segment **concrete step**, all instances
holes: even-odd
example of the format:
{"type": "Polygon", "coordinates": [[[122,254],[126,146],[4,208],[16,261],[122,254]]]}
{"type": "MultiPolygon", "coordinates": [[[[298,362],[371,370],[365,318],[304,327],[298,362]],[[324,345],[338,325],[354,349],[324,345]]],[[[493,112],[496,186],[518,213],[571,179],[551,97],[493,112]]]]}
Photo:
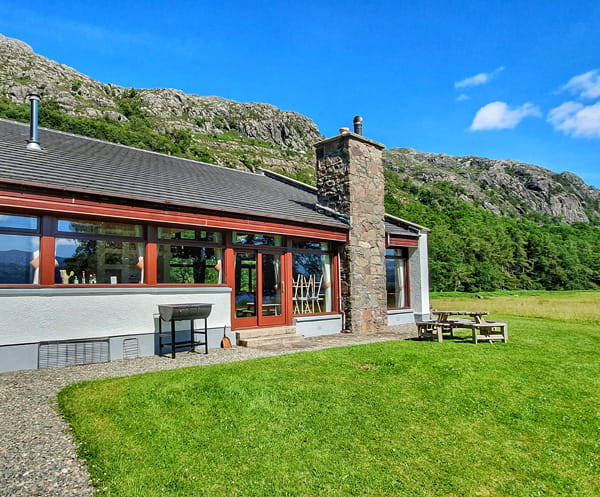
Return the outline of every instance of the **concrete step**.
{"type": "Polygon", "coordinates": [[[283,335],[293,335],[297,332],[294,326],[278,326],[276,327],[259,328],[245,329],[236,331],[237,341],[250,339],[255,338],[283,335]]]}
{"type": "Polygon", "coordinates": [[[305,340],[302,335],[292,334],[284,334],[280,335],[274,335],[250,338],[238,339],[238,345],[241,346],[251,348],[269,347],[278,346],[285,346],[299,343],[305,340]]]}

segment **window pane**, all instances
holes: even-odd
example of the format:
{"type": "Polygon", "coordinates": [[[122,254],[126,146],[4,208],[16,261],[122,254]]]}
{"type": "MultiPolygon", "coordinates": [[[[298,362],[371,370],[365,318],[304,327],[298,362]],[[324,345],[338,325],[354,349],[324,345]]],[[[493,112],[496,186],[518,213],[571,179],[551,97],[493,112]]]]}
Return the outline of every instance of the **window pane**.
{"type": "Polygon", "coordinates": [[[200,231],[178,228],[168,228],[158,227],[158,235],[159,239],[175,239],[188,240],[205,241],[218,243],[222,243],[222,235],[220,232],[200,231]]]}
{"type": "Polygon", "coordinates": [[[56,279],[56,283],[73,284],[130,284],[143,283],[144,273],[144,243],[101,240],[87,240],[60,238],[56,238],[56,259],[58,263],[56,279]]]}
{"type": "Polygon", "coordinates": [[[389,248],[387,249],[386,250],[386,257],[394,257],[407,258],[407,249],[405,248],[389,248]]]}
{"type": "Polygon", "coordinates": [[[281,315],[282,309],[281,305],[282,303],[281,280],[282,276],[281,271],[281,254],[268,254],[264,253],[262,256],[262,316],[277,316],[281,315]]]}
{"type": "Polygon", "coordinates": [[[247,317],[255,317],[257,314],[256,304],[257,296],[257,254],[254,252],[236,252],[235,257],[235,307],[236,317],[240,318],[247,317]]]}
{"type": "Polygon", "coordinates": [[[233,233],[233,243],[236,244],[246,245],[263,246],[274,246],[278,247],[282,246],[283,237],[278,235],[272,235],[240,233],[233,233]]]}
{"type": "Polygon", "coordinates": [[[166,245],[160,244],[158,248],[158,283],[194,284],[218,284],[223,282],[222,261],[222,249],[218,248],[177,245],[166,245]]]}
{"type": "Polygon", "coordinates": [[[315,241],[306,241],[292,240],[292,248],[307,249],[314,249],[326,251],[329,250],[329,243],[325,242],[315,241]]]}
{"type": "Polygon", "coordinates": [[[332,286],[330,258],[329,254],[293,254],[293,314],[308,314],[332,311],[332,286]]]}
{"type": "Polygon", "coordinates": [[[134,225],[115,223],[74,220],[58,220],[58,231],[62,232],[95,234],[121,236],[128,237],[143,237],[143,226],[139,225],[134,225]]]}
{"type": "Polygon", "coordinates": [[[38,226],[38,218],[33,216],[17,216],[10,214],[0,214],[0,228],[13,228],[22,229],[37,230],[38,226]]]}
{"type": "Polygon", "coordinates": [[[26,284],[39,283],[39,237],[14,235],[0,235],[0,283],[7,284],[26,284]]]}
{"type": "Polygon", "coordinates": [[[400,308],[407,307],[407,297],[405,287],[405,258],[386,258],[386,276],[387,298],[387,304],[388,308],[400,308]]]}

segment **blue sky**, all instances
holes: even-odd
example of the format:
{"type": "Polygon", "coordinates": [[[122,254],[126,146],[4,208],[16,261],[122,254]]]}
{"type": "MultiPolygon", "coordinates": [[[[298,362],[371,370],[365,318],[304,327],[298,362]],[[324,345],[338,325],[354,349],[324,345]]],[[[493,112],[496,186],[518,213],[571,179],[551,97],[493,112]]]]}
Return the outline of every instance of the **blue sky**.
{"type": "Polygon", "coordinates": [[[353,115],[363,115],[365,135],[390,147],[410,147],[421,151],[520,160],[558,171],[571,170],[592,185],[600,188],[600,4],[597,0],[451,1],[283,1],[112,1],[92,2],[30,1],[19,4],[0,0],[0,33],[27,42],[35,51],[103,82],[138,88],[167,87],[205,96],[214,95],[243,102],[263,102],[306,115],[314,121],[325,136],[334,136],[342,126],[351,127],[353,115]]]}

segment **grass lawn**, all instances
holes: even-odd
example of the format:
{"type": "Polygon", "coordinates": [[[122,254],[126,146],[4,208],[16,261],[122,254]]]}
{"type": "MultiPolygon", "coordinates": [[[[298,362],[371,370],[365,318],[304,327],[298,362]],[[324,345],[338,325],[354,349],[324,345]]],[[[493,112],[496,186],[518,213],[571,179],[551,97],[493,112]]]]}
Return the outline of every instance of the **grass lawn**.
{"type": "MultiPolygon", "coordinates": [[[[596,315],[576,323],[532,316],[539,298],[555,299],[550,306],[557,306],[560,296],[488,296],[482,301],[467,300],[470,305],[495,306],[491,317],[510,321],[510,343],[474,344],[467,341],[422,342],[402,341],[334,349],[221,365],[186,369],[84,383],[68,387],[59,394],[60,407],[72,425],[96,485],[102,495],[121,496],[489,496],[600,496],[600,370],[599,338],[600,292],[592,292],[596,315]],[[530,300],[525,312],[510,300],[530,300]]],[[[434,301],[434,307],[449,309],[460,304],[451,296],[434,301]]]]}

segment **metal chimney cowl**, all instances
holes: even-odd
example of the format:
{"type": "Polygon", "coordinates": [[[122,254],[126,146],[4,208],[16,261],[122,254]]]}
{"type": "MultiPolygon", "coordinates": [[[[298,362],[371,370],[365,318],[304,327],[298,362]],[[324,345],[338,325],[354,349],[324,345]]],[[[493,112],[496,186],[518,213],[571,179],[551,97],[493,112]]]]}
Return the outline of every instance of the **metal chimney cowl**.
{"type": "Polygon", "coordinates": [[[41,147],[39,143],[38,134],[38,109],[40,98],[39,94],[32,93],[27,96],[30,101],[30,136],[27,142],[27,149],[41,151],[41,147]]]}
{"type": "Polygon", "coordinates": [[[355,116],[353,121],[354,127],[354,133],[362,136],[363,132],[363,118],[360,116],[355,116]]]}

